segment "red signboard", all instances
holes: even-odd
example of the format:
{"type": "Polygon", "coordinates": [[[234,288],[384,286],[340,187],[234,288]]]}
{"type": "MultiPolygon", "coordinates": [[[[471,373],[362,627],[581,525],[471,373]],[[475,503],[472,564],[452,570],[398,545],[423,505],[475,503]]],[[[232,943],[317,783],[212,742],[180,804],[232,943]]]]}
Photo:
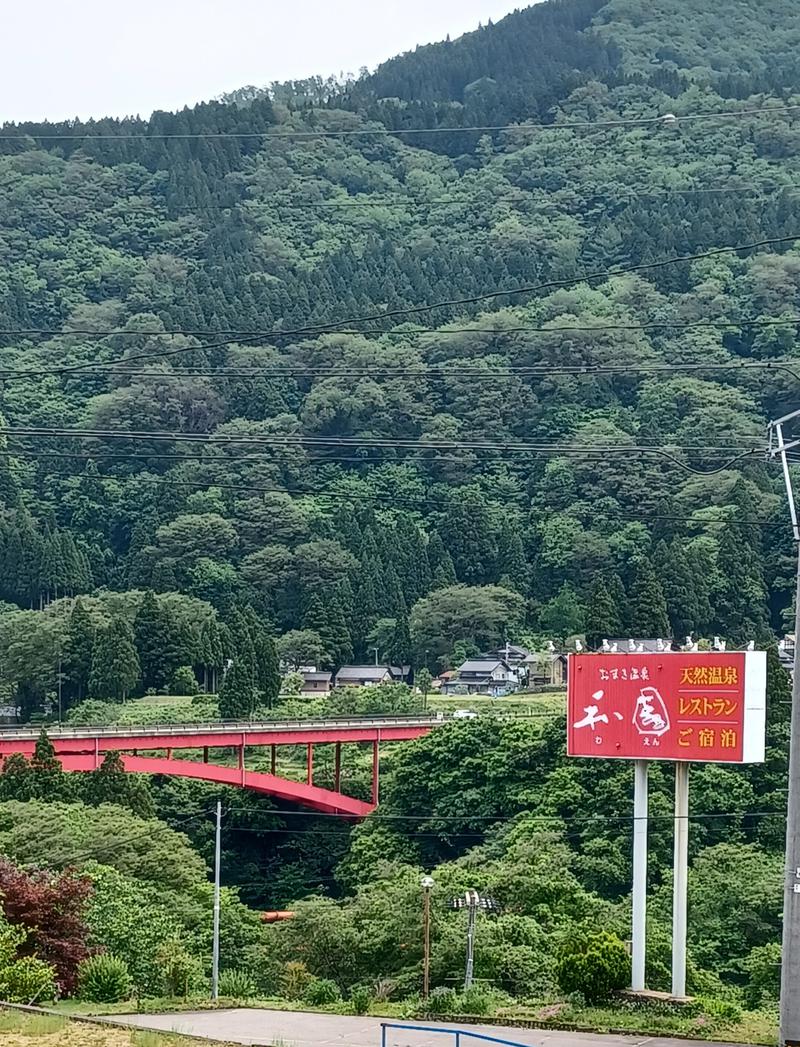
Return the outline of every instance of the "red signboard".
{"type": "Polygon", "coordinates": [[[569,756],[609,758],[732,763],[756,763],[764,761],[766,702],[766,656],[765,652],[669,652],[654,654],[582,654],[569,657],[568,734],[569,756]]]}

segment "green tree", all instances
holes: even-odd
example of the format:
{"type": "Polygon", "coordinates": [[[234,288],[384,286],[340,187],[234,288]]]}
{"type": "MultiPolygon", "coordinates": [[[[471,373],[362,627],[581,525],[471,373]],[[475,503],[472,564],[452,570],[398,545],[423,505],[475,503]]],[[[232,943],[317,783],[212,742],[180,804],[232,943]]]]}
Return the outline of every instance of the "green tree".
{"type": "Polygon", "coordinates": [[[170,623],[160,606],[154,590],[148,590],[142,600],[133,623],[134,640],[141,673],[141,686],[145,689],[159,689],[167,683],[174,668],[176,652],[172,648],[170,623]]]}
{"type": "Polygon", "coordinates": [[[666,603],[663,590],[651,562],[642,556],[635,562],[633,577],[630,588],[630,600],[631,630],[636,635],[644,637],[668,637],[670,630],[666,603]]]}
{"type": "Polygon", "coordinates": [[[256,693],[251,672],[248,666],[243,662],[234,662],[225,675],[219,693],[219,703],[220,715],[223,720],[245,720],[251,717],[256,707],[256,693]]]}
{"type": "Polygon", "coordinates": [[[556,596],[545,604],[540,615],[540,627],[544,632],[563,639],[573,635],[583,633],[586,620],[586,612],[577,593],[571,584],[565,582],[556,596]]]}
{"type": "Polygon", "coordinates": [[[520,594],[495,586],[475,587],[455,586],[446,589],[436,590],[413,606],[410,616],[410,629],[415,648],[423,662],[426,650],[434,658],[448,657],[458,640],[466,640],[481,648],[492,648],[514,632],[521,622],[524,612],[524,602],[520,594]]]}
{"type": "Polygon", "coordinates": [[[616,576],[619,586],[611,582],[608,576],[598,576],[593,583],[587,600],[585,625],[587,643],[590,649],[598,649],[604,639],[621,635],[624,627],[623,622],[624,608],[619,607],[612,594],[622,586],[621,580],[616,576]]]}
{"type": "Polygon", "coordinates": [[[63,653],[63,667],[67,680],[67,699],[83,699],[86,695],[92,664],[96,630],[91,617],[79,597],[75,602],[69,618],[63,653]]]}
{"type": "Polygon", "coordinates": [[[256,662],[256,683],[262,699],[269,709],[277,703],[281,689],[281,676],[278,655],[275,640],[263,629],[259,629],[255,638],[254,647],[256,662]]]}
{"type": "Polygon", "coordinates": [[[121,618],[112,618],[108,627],[99,637],[95,645],[89,685],[90,691],[97,696],[125,700],[138,683],[140,672],[132,628],[121,618]]]}

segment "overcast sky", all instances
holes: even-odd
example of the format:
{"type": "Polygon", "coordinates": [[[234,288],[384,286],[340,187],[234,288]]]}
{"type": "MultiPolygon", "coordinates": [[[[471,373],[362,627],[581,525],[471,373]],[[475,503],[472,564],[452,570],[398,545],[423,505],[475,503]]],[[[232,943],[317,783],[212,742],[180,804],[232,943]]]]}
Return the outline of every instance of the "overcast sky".
{"type": "Polygon", "coordinates": [[[148,115],[154,109],[175,109],[250,84],[359,71],[419,44],[454,36],[501,17],[530,0],[285,0],[58,0],[5,0],[5,45],[0,70],[0,120],[85,118],[109,115],[148,115]]]}

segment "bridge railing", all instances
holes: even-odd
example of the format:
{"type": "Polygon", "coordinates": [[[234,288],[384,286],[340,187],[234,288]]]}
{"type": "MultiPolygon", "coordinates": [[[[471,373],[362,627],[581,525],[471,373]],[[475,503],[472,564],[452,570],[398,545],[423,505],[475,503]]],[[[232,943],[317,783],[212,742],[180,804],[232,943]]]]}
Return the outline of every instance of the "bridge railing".
{"type": "Polygon", "coordinates": [[[431,1034],[440,1034],[446,1036],[454,1037],[454,1047],[461,1047],[465,1041],[503,1045],[503,1047],[527,1047],[517,1041],[503,1039],[463,1029],[449,1029],[438,1027],[430,1027],[389,1023],[381,1023],[381,1047],[392,1047],[387,1034],[391,1031],[408,1031],[431,1034]]]}
{"type": "MultiPolygon", "coordinates": [[[[438,726],[451,718],[445,715],[411,716],[399,716],[340,717],[290,720],[246,721],[212,721],[208,723],[128,725],[72,726],[46,725],[47,735],[52,738],[77,738],[109,736],[139,737],[157,735],[178,735],[219,733],[236,734],[255,732],[272,732],[279,733],[286,730],[307,730],[324,729],[328,727],[357,728],[404,726],[412,727],[438,726]]],[[[0,738],[15,740],[25,740],[38,737],[42,727],[22,728],[15,725],[0,725],[0,738]]]]}

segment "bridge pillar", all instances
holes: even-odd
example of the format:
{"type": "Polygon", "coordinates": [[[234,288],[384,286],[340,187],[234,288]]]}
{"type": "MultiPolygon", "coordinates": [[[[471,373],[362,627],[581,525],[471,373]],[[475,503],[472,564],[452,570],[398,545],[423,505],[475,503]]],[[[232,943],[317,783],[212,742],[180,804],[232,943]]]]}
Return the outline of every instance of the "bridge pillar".
{"type": "Polygon", "coordinates": [[[241,743],[238,748],[238,766],[241,773],[241,782],[244,786],[246,773],[245,764],[245,736],[243,733],[242,736],[241,743]]]}
{"type": "Polygon", "coordinates": [[[372,793],[371,797],[373,805],[378,806],[380,790],[379,786],[380,766],[379,743],[377,740],[373,744],[373,761],[372,784],[372,793]]]}
{"type": "Polygon", "coordinates": [[[270,748],[271,748],[270,764],[271,768],[270,773],[274,776],[276,775],[277,755],[277,746],[273,744],[270,748]]]}
{"type": "Polygon", "coordinates": [[[173,750],[171,747],[166,749],[166,758],[170,761],[173,757],[173,750]]]}
{"type": "Polygon", "coordinates": [[[336,741],[335,746],[334,786],[334,791],[341,792],[341,743],[336,741]]]}
{"type": "Polygon", "coordinates": [[[209,760],[209,747],[204,745],[203,750],[203,763],[208,764],[209,760]]]}
{"type": "Polygon", "coordinates": [[[307,782],[309,785],[313,785],[314,747],[313,743],[307,743],[307,782]]]}

